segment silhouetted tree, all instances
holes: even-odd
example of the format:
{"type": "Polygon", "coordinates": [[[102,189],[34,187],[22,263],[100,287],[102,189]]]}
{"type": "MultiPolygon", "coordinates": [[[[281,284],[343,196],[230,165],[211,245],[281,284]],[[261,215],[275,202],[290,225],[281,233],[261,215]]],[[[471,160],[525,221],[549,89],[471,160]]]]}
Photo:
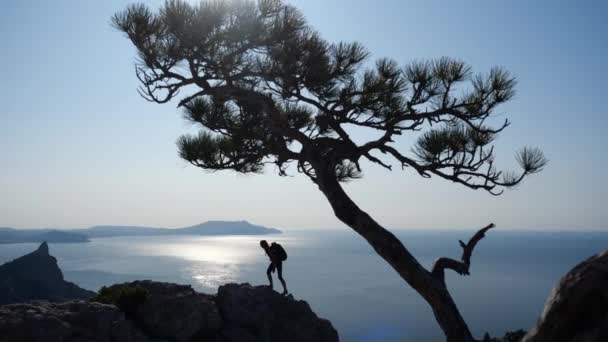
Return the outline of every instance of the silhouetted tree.
{"type": "Polygon", "coordinates": [[[266,164],[275,164],[280,175],[287,175],[290,163],[312,180],[329,201],[337,217],[363,237],[430,305],[449,342],[474,340],[449,293],[444,280],[444,269],[451,269],[463,275],[469,274],[470,258],[475,245],[493,225],[483,228],[466,244],[461,241],[463,252],[461,260],[440,257],[430,271],[424,268],[396,237],[357,206],[341,187],[341,182],[361,177],[361,161],[365,159],[390,171],[394,163],[403,168],[411,168],[424,178],[435,176],[498,195],[506,188],[517,185],[526,176],[540,171],[547,162],[541,151],[533,148],[524,148],[515,156],[522,169],[521,173],[503,172],[495,169],[492,142],[509,124],[508,120],[492,126],[489,121],[495,108],[513,97],[516,81],[507,71],[495,67],[485,74],[473,74],[470,66],[459,60],[448,58],[410,63],[402,68],[392,59],[380,59],[364,70],[369,53],[358,43],[327,43],[310,27],[298,10],[277,0],[203,1],[195,5],[182,1],[167,1],[157,14],[143,5],[132,5],[113,17],[113,25],[125,33],[138,50],[139,58],[135,71],[142,85],[139,93],[150,102],[165,103],[184,93],[179,102],[186,119],[202,126],[200,134],[182,136],[178,142],[180,157],[205,170],[233,170],[243,173],[262,172],[266,164]],[[409,156],[392,143],[401,134],[422,131],[409,156]],[[355,127],[368,130],[374,138],[363,143],[356,142],[348,133],[355,127]]]}

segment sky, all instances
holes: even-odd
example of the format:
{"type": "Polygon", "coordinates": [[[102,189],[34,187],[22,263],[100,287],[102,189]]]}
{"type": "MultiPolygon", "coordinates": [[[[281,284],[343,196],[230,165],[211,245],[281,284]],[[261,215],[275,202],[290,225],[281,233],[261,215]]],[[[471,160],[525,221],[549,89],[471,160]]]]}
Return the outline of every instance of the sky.
{"type": "MultiPolygon", "coordinates": [[[[175,143],[178,136],[195,129],[185,122],[174,103],[160,105],[147,102],[135,92],[138,85],[134,72],[135,51],[130,42],[108,24],[112,14],[126,7],[129,2],[118,0],[93,1],[67,0],[48,1],[6,0],[0,4],[0,31],[3,46],[0,60],[0,225],[18,228],[51,227],[74,228],[102,224],[138,225],[176,227],[212,220],[244,220],[272,227],[321,229],[343,227],[318,189],[305,176],[279,177],[271,166],[263,175],[242,175],[231,172],[206,172],[178,159],[175,143]]],[[[409,169],[391,171],[365,164],[364,178],[345,185],[347,191],[359,206],[386,227],[408,229],[474,229],[493,221],[502,230],[608,230],[608,212],[603,205],[608,194],[608,181],[601,176],[608,166],[607,109],[603,102],[608,92],[606,58],[608,54],[608,3],[601,1],[514,1],[290,0],[291,4],[301,9],[312,26],[328,41],[358,41],[368,48],[374,58],[391,57],[403,66],[410,61],[447,56],[459,58],[471,64],[475,71],[483,72],[498,64],[518,77],[517,96],[496,113],[513,121],[496,142],[499,166],[515,169],[514,152],[524,145],[541,147],[550,161],[545,171],[497,197],[440,179],[422,179],[409,169]]],[[[396,143],[403,151],[409,151],[409,139],[396,143]]],[[[163,1],[148,1],[150,8],[158,8],[163,1]]]]}

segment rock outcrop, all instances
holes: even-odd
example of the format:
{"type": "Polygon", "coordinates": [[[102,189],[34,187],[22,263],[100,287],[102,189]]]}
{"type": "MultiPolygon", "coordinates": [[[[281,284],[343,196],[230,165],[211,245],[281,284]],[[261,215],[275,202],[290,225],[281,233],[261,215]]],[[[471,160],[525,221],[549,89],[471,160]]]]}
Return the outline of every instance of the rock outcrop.
{"type": "Polygon", "coordinates": [[[220,342],[264,342],[305,341],[338,342],[338,334],[329,321],[318,317],[305,301],[296,300],[291,296],[283,296],[265,286],[252,286],[248,284],[228,284],[220,287],[217,295],[208,295],[195,292],[190,286],[148,281],[137,281],[129,283],[118,284],[101,290],[99,295],[90,302],[76,301],[59,304],[40,302],[0,306],[0,342],[25,341],[75,342],[80,341],[119,342],[135,341],[220,342]],[[117,306],[99,303],[95,300],[117,301],[117,306]],[[129,296],[137,297],[130,301],[129,296]]]}
{"type": "Polygon", "coordinates": [[[190,286],[148,281],[133,281],[135,282],[114,285],[103,290],[110,293],[118,291],[122,288],[139,288],[145,290],[145,299],[131,308],[129,318],[148,335],[173,341],[184,342],[194,340],[209,340],[214,341],[214,337],[218,335],[222,326],[222,319],[215,301],[215,296],[195,292],[190,286]]]}
{"type": "Polygon", "coordinates": [[[527,333],[521,342],[603,342],[608,341],[608,251],[605,251],[582,262],[564,276],[552,291],[547,300],[542,314],[536,326],[527,333]]]}
{"type": "Polygon", "coordinates": [[[65,301],[75,299],[88,299],[95,295],[95,293],[81,288],[70,282],[65,281],[55,258],[49,254],[49,249],[47,243],[43,242],[36,251],[6,263],[0,266],[0,305],[4,304],[26,302],[32,300],[46,300],[56,302],[65,301]]]}
{"type": "Polygon", "coordinates": [[[258,286],[254,287],[247,284],[228,284],[218,288],[217,303],[224,322],[221,333],[227,341],[279,341],[302,342],[314,341],[325,342],[338,341],[338,334],[329,321],[318,318],[305,301],[294,300],[292,296],[282,296],[266,286],[258,286]]]}

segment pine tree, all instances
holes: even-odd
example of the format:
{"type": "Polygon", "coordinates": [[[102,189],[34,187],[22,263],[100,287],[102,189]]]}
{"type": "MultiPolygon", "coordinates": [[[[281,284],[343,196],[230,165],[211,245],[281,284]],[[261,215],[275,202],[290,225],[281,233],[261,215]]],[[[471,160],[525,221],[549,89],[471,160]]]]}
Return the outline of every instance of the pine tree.
{"type": "Polygon", "coordinates": [[[514,97],[516,81],[506,70],[497,67],[484,74],[474,74],[470,66],[460,60],[449,58],[414,62],[402,67],[390,59],[380,59],[371,64],[368,51],[359,43],[329,43],[310,27],[297,9],[278,0],[241,1],[203,1],[196,5],[181,1],[169,1],[156,13],[143,5],[132,5],[113,16],[113,25],[126,34],[137,49],[136,74],[141,83],[140,94],[149,101],[164,103],[177,99],[186,119],[201,126],[200,134],[182,136],[178,142],[180,156],[195,166],[208,170],[232,170],[243,173],[261,173],[267,164],[274,164],[280,176],[295,169],[309,178],[327,198],[337,218],[361,235],[396,272],[427,301],[449,342],[474,341],[473,337],[446,287],[443,271],[450,269],[462,275],[469,274],[470,257],[476,244],[493,225],[482,228],[466,243],[460,241],[463,251],[462,259],[439,258],[430,270],[425,269],[397,238],[356,205],[343,189],[340,183],[361,177],[362,159],[389,170],[395,165],[414,170],[421,178],[440,177],[473,189],[479,189],[497,195],[518,184],[527,176],[541,171],[547,162],[539,148],[524,148],[515,155],[522,170],[518,173],[500,171],[494,165],[493,140],[509,125],[509,121],[491,124],[496,107],[514,97]],[[402,135],[419,131],[419,137],[409,154],[395,147],[394,139],[402,135]],[[353,127],[368,130],[374,138],[364,143],[356,143],[349,134],[353,127]]]}

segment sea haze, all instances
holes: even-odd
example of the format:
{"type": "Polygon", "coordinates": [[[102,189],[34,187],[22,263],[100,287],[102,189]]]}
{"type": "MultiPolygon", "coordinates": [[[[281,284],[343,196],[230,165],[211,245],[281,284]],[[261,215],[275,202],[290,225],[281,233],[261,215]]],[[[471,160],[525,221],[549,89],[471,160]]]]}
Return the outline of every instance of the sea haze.
{"type": "MultiPolygon", "coordinates": [[[[306,300],[320,316],[330,319],[338,330],[342,341],[443,341],[442,336],[429,308],[363,240],[348,229],[333,231],[289,231],[279,235],[257,236],[141,236],[92,238],[90,243],[68,244],[50,244],[50,251],[58,260],[66,279],[88,289],[95,290],[104,285],[138,279],[148,279],[189,284],[199,291],[214,293],[219,285],[228,282],[246,282],[265,285],[267,260],[257,243],[262,238],[281,243],[289,255],[283,271],[290,290],[296,298],[306,300]]],[[[531,327],[540,313],[548,293],[562,275],[582,260],[608,247],[608,233],[526,233],[489,231],[474,252],[470,276],[462,277],[449,272],[447,281],[455,300],[477,337],[487,331],[493,335],[502,335],[505,331],[531,327]]],[[[468,238],[472,232],[395,231],[416,257],[428,268],[438,256],[460,257],[461,251],[457,240],[468,238]]],[[[0,264],[38,248],[36,243],[0,245],[0,264]]]]}

